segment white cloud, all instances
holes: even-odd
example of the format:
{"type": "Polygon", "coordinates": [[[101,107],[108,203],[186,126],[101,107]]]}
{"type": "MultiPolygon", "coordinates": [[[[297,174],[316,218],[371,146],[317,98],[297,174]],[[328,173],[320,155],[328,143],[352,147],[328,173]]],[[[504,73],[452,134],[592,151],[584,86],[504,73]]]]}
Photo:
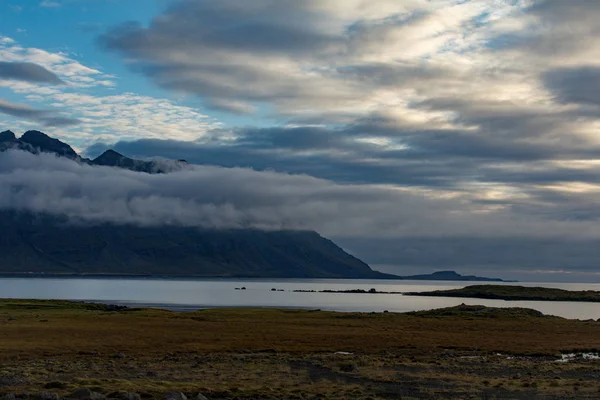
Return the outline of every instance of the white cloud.
{"type": "MultiPolygon", "coordinates": [[[[52,135],[71,141],[76,148],[81,150],[97,141],[112,142],[119,140],[132,140],[142,137],[193,140],[199,138],[208,130],[220,126],[214,120],[192,108],[180,105],[171,100],[144,96],[133,93],[126,93],[106,95],[98,94],[101,89],[118,89],[115,77],[85,65],[63,53],[55,53],[35,48],[25,48],[17,44],[12,38],[0,37],[0,61],[29,62],[44,66],[68,84],[63,86],[49,86],[20,81],[0,80],[0,86],[10,90],[32,102],[36,103],[36,107],[53,108],[64,116],[80,120],[80,125],[72,128],[65,127],[55,128],[51,131],[52,135]]],[[[15,120],[7,123],[15,131],[30,129],[34,126],[31,121],[15,120]]]]}
{"type": "Polygon", "coordinates": [[[122,224],[196,226],[219,228],[314,229],[326,235],[341,237],[412,237],[477,236],[481,235],[501,237],[519,235],[542,237],[559,237],[566,234],[576,237],[599,237],[600,227],[591,221],[554,221],[534,216],[517,215],[507,210],[481,212],[453,198],[442,199],[376,185],[342,185],[304,175],[292,175],[273,172],[260,172],[249,169],[206,166],[192,166],[177,172],[153,175],[106,167],[93,167],[48,154],[36,155],[20,151],[10,151],[0,156],[0,208],[16,209],[66,215],[75,220],[122,224]]]}

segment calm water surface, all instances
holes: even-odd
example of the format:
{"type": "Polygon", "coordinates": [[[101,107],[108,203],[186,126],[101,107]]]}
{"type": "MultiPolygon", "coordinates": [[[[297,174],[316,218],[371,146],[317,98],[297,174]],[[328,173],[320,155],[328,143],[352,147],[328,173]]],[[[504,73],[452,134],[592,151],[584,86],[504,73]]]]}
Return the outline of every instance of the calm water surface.
{"type": "MultiPolygon", "coordinates": [[[[394,294],[294,293],[293,290],[341,290],[374,288],[380,291],[410,292],[459,288],[476,283],[470,282],[351,280],[310,279],[300,280],[248,280],[208,279],[76,278],[0,278],[0,298],[23,298],[97,301],[109,303],[160,307],[178,310],[221,307],[279,307],[320,309],[342,311],[380,312],[384,310],[400,312],[448,307],[460,304],[479,304],[498,307],[523,307],[535,309],[547,314],[577,319],[600,319],[600,303],[513,301],[406,296],[394,294]],[[272,292],[272,288],[283,289],[283,292],[272,292]],[[245,286],[247,290],[234,290],[245,286]]],[[[515,283],[524,286],[540,286],[574,290],[600,290],[600,284],[548,283],[529,283],[515,283]]]]}

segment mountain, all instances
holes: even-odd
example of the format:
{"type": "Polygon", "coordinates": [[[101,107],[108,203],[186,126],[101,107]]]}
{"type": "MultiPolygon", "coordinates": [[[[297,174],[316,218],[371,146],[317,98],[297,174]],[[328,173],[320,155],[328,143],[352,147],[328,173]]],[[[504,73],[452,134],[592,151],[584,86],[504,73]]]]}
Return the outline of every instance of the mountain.
{"type": "Polygon", "coordinates": [[[79,158],[78,154],[67,144],[57,139],[52,138],[45,134],[39,131],[32,130],[24,133],[18,141],[26,144],[39,151],[55,153],[60,156],[75,159],[79,158]]]}
{"type": "MultiPolygon", "coordinates": [[[[61,216],[0,209],[0,274],[19,274],[26,273],[49,274],[170,275],[181,276],[303,278],[389,278],[394,276],[371,270],[367,264],[347,253],[329,240],[312,231],[264,231],[253,229],[220,230],[173,226],[145,227],[131,225],[74,223],[61,216]]],[[[163,162],[135,160],[109,149],[93,160],[80,157],[69,145],[38,131],[28,131],[19,138],[11,131],[0,132],[0,152],[12,149],[27,151],[34,154],[49,153],[84,164],[125,169],[147,173],[165,173],[187,165],[185,160],[163,162]]]]}
{"type": "Polygon", "coordinates": [[[300,278],[390,278],[394,276],[372,271],[368,265],[344,251],[332,242],[312,231],[263,231],[251,229],[220,230],[170,226],[153,227],[72,224],[59,217],[13,211],[0,211],[0,273],[92,274],[143,275],[174,275],[224,277],[300,278]]]}
{"type": "Polygon", "coordinates": [[[399,277],[399,279],[412,280],[427,280],[450,281],[478,281],[501,282],[508,282],[501,279],[480,277],[469,275],[461,275],[454,271],[439,271],[431,274],[419,275],[407,276],[399,277]]]}
{"type": "Polygon", "coordinates": [[[0,132],[0,144],[5,143],[12,143],[17,141],[17,139],[15,135],[12,131],[8,130],[6,131],[0,132]]]}
{"type": "Polygon", "coordinates": [[[103,154],[91,161],[91,165],[107,166],[123,168],[138,172],[153,173],[165,173],[169,171],[161,167],[158,163],[151,161],[146,161],[136,160],[125,156],[111,149],[109,149],[103,153],[103,154]]]}
{"type": "Polygon", "coordinates": [[[168,165],[155,161],[148,161],[136,160],[125,156],[113,150],[108,150],[98,157],[92,160],[80,156],[75,152],[71,146],[42,132],[33,130],[25,132],[19,139],[12,131],[8,130],[0,133],[0,152],[12,149],[27,151],[34,154],[45,153],[50,153],[61,157],[65,157],[85,164],[103,166],[116,167],[144,173],[166,173],[172,170],[177,169],[186,164],[185,160],[173,161],[168,165]]]}

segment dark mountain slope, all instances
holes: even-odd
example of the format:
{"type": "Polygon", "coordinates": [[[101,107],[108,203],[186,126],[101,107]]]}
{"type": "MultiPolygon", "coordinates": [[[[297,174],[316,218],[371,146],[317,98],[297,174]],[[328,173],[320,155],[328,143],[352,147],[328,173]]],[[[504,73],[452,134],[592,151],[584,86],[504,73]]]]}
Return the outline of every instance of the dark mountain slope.
{"type": "Polygon", "coordinates": [[[17,140],[15,135],[12,131],[8,130],[6,131],[0,132],[0,143],[4,143],[7,142],[9,143],[16,142],[16,139],[17,140]]]}
{"type": "MultiPolygon", "coordinates": [[[[304,231],[217,230],[171,226],[149,227],[104,224],[98,225],[72,225],[61,217],[0,209],[0,273],[25,273],[167,275],[304,278],[387,278],[392,276],[373,271],[366,264],[345,252],[333,243],[314,232],[304,231]]],[[[159,162],[134,160],[110,150],[93,160],[81,158],[69,145],[38,131],[28,131],[19,139],[10,131],[0,132],[0,151],[18,149],[37,154],[45,152],[86,164],[122,168],[144,173],[158,173],[169,172],[159,162]]],[[[185,161],[179,161],[168,168],[185,165],[185,161]]]]}
{"type": "Polygon", "coordinates": [[[368,265],[345,252],[333,243],[314,232],[301,231],[217,230],[177,227],[152,227],[118,226],[106,224],[97,226],[67,224],[56,217],[9,211],[0,212],[0,273],[21,273],[25,272],[73,274],[133,274],[253,277],[304,278],[385,278],[393,276],[372,271],[368,265]]]}
{"type": "Polygon", "coordinates": [[[73,159],[78,159],[79,157],[77,153],[67,144],[57,139],[52,138],[45,134],[39,131],[32,130],[24,133],[22,137],[18,140],[22,143],[28,144],[33,148],[38,149],[41,151],[54,153],[61,156],[73,159]]]}

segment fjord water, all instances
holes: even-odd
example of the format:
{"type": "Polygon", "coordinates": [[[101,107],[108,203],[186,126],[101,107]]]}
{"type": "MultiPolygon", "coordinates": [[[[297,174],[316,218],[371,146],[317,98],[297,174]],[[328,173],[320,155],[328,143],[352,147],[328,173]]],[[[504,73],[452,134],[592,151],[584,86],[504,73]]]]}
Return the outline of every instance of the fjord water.
{"type": "MultiPolygon", "coordinates": [[[[275,280],[190,279],[122,278],[0,278],[0,298],[38,299],[56,299],[86,301],[97,301],[106,303],[167,308],[175,310],[189,310],[219,307],[270,307],[318,309],[340,311],[380,312],[386,310],[393,312],[403,312],[455,306],[462,303],[474,305],[478,304],[497,307],[524,307],[538,310],[546,314],[575,319],[600,319],[600,303],[517,301],[409,296],[394,294],[299,293],[292,290],[345,290],[358,289],[394,292],[415,292],[459,288],[479,283],[473,282],[367,280],[297,279],[275,280]],[[235,290],[244,286],[247,290],[235,290]],[[277,289],[284,291],[271,291],[277,289]]],[[[600,284],[550,283],[532,283],[528,282],[515,285],[552,287],[569,290],[600,290],[600,284]]]]}

